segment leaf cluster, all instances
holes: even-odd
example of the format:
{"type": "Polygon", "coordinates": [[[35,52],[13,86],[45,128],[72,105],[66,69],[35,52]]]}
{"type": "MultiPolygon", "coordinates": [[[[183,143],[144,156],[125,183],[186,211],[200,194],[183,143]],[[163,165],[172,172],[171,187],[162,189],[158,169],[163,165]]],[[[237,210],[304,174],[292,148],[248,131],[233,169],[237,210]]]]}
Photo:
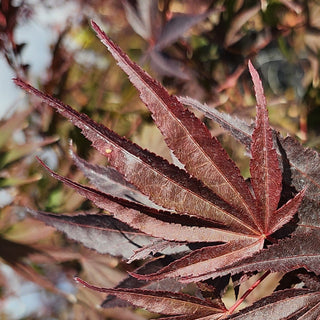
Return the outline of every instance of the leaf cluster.
{"type": "MultiPolygon", "coordinates": [[[[290,3],[285,1],[262,3],[235,1],[72,1],[80,12],[91,12],[134,60],[147,61],[171,93],[189,95],[209,104],[208,106],[188,97],[178,97],[178,100],[222,125],[223,131],[205,118],[212,135],[217,135],[247,178],[249,176],[248,159],[243,159],[242,148],[226,135],[220,135],[226,129],[243,144],[249,153],[254,126],[228,115],[234,113],[246,118],[253,117],[251,82],[248,81],[247,59],[251,57],[259,68],[268,97],[270,119],[277,129],[284,128],[292,134],[296,134],[310,145],[317,146],[317,139],[310,140],[318,130],[318,5],[315,1],[290,3]],[[229,114],[216,112],[213,106],[221,106],[229,114]]],[[[50,160],[50,168],[57,157],[59,173],[72,180],[83,182],[82,170],[96,188],[115,197],[137,202],[161,211],[162,209],[110,167],[105,168],[90,163],[103,163],[103,156],[89,148],[89,142],[79,132],[48,108],[31,99],[32,110],[1,124],[1,183],[4,191],[16,196],[15,204],[54,212],[72,212],[75,216],[92,207],[82,196],[45,175],[40,179],[38,167],[35,168],[33,154],[42,141],[55,141],[54,135],[61,138],[40,158],[50,160]],[[68,144],[71,137],[80,157],[71,149],[72,158],[80,170],[74,170],[67,155],[68,144]],[[26,138],[26,147],[11,138],[21,128],[26,138]]],[[[158,267],[148,265],[138,273],[155,273],[175,260],[182,258],[184,254],[207,246],[221,245],[223,242],[203,242],[182,243],[169,240],[158,241],[113,219],[104,223],[105,233],[99,227],[102,212],[96,209],[85,212],[92,216],[88,222],[92,228],[85,228],[87,247],[96,248],[94,237],[101,232],[99,252],[108,252],[105,248],[114,238],[121,248],[109,249],[117,256],[122,249],[125,260],[132,264],[121,263],[115,268],[115,259],[101,258],[28,218],[21,222],[22,212],[11,204],[1,209],[1,235],[8,250],[2,251],[1,262],[11,265],[22,276],[61,295],[52,284],[58,280],[51,277],[58,271],[52,272],[53,261],[58,264],[59,279],[79,271],[79,276],[101,286],[115,286],[123,270],[133,271],[141,263],[135,259],[147,261],[153,256],[159,261],[158,267]],[[158,259],[164,252],[166,260],[158,259]],[[54,256],[53,260],[48,258],[49,253],[54,256]]],[[[89,27],[87,18],[81,14],[60,33],[52,48],[52,61],[46,72],[41,74],[41,89],[73,106],[122,136],[125,135],[144,147],[154,150],[176,165],[185,169],[173,154],[158,147],[159,135],[151,125],[151,118],[135,95],[135,90],[100,47],[89,27]],[[75,41],[80,47],[74,50],[69,45],[75,41]],[[82,53],[89,53],[89,58],[83,59],[82,53]]],[[[312,188],[313,195],[317,195],[318,153],[304,148],[291,138],[284,139],[274,132],[274,145],[282,172],[282,190],[278,208],[294,197],[300,190],[309,185],[298,213],[274,235],[270,235],[264,242],[264,249],[277,244],[291,253],[291,247],[304,240],[304,232],[291,242],[290,239],[300,225],[316,225],[317,200],[307,195],[312,188]]],[[[28,3],[28,2],[1,1],[0,32],[1,34],[0,50],[17,76],[28,78],[28,66],[24,64],[24,49],[29,43],[16,43],[15,29],[30,20],[42,4],[50,11],[50,2],[28,3]]],[[[226,297],[224,293],[232,270],[238,275],[232,276],[235,292],[245,290],[251,271],[241,278],[241,266],[231,269],[230,274],[196,283],[201,289],[189,290],[187,284],[168,279],[152,280],[146,289],[183,290],[199,297],[226,297]],[[203,282],[210,283],[215,289],[203,289],[203,282]]],[[[195,227],[203,231],[203,218],[183,216],[174,226],[185,226],[181,230],[191,233],[195,227]]],[[[96,306],[105,294],[80,288],[77,301],[96,306]]],[[[300,269],[287,275],[288,284],[276,290],[292,288],[295,284],[300,287],[305,283],[300,269]]],[[[74,317],[85,314],[96,319],[98,312],[73,303],[74,317]]],[[[113,318],[135,319],[135,315],[128,310],[120,314],[109,309],[104,309],[106,315],[113,318]]],[[[219,222],[206,219],[206,228],[227,229],[219,222]]],[[[264,283],[255,289],[254,293],[248,297],[251,302],[260,299],[255,297],[255,292],[263,292],[268,283],[264,283]]],[[[267,270],[269,264],[264,262],[272,256],[257,258],[262,270],[267,270]]],[[[137,287],[146,280],[137,280],[135,283],[130,275],[128,287],[137,287]]],[[[120,305],[120,302],[109,297],[103,306],[120,305]]],[[[3,292],[10,294],[11,283],[2,282],[3,292]]],[[[161,220],[166,227],[173,220],[162,215],[161,220]]],[[[291,255],[279,257],[283,265],[287,265],[291,255]]],[[[253,268],[249,259],[244,270],[253,268]]],[[[304,267],[304,259],[297,260],[304,267]]],[[[281,279],[284,271],[277,273],[281,279]]]]}
{"type": "MultiPolygon", "coordinates": [[[[249,60],[249,68],[254,86],[257,104],[257,113],[254,129],[239,119],[231,118],[189,98],[178,98],[171,95],[126,55],[100,28],[96,23],[92,21],[92,27],[139,92],[141,100],[146,104],[172,153],[174,164],[142,148],[49,95],[45,94],[19,79],[15,79],[16,84],[41,99],[80,128],[83,134],[101,154],[107,157],[110,167],[106,168],[90,164],[71,151],[75,163],[91,181],[95,188],[83,185],[57,174],[40,161],[51,175],[90,200],[109,214],[67,216],[29,210],[35,217],[65,233],[70,237],[99,252],[119,256],[131,262],[137,259],[145,259],[152,253],[154,258],[148,259],[142,267],[132,271],[129,278],[114,289],[96,287],[79,278],[75,279],[90,289],[109,294],[121,300],[112,302],[112,306],[121,305],[123,300],[153,312],[168,315],[167,319],[216,319],[227,318],[244,319],[250,316],[256,318],[270,316],[281,319],[297,316],[312,319],[318,314],[319,306],[317,279],[319,272],[317,246],[318,233],[317,204],[318,184],[304,160],[312,158],[313,168],[318,167],[317,152],[302,147],[292,138],[283,138],[270,127],[263,88],[258,74],[249,60]],[[297,269],[296,276],[300,277],[302,266],[307,272],[304,279],[314,279],[303,281],[306,289],[295,289],[289,285],[237,313],[236,309],[244,297],[229,309],[225,307],[218,292],[223,290],[226,284],[206,287],[213,278],[249,275],[253,272],[266,272],[260,282],[271,272],[291,272],[297,269]],[[239,170],[217,140],[194,114],[184,106],[182,102],[197,108],[219,123],[247,147],[251,154],[249,183],[242,177],[239,170]],[[169,278],[183,284],[197,284],[198,297],[166,289],[161,283],[169,278]],[[309,157],[296,157],[299,152],[309,157]],[[158,253],[166,257],[158,259],[158,253]],[[149,289],[156,283],[157,289],[149,289]]],[[[110,301],[109,297],[102,305],[107,308],[110,301]]]]}

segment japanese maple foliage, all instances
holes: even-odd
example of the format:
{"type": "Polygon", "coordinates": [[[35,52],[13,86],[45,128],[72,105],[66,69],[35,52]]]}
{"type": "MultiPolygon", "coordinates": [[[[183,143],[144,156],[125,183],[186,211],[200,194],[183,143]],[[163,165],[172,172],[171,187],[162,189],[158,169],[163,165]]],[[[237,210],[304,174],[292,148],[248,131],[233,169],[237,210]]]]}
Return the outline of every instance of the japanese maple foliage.
{"type": "MultiPolygon", "coordinates": [[[[15,79],[16,84],[41,99],[76,125],[97,150],[107,157],[110,167],[93,165],[78,157],[71,148],[71,155],[78,168],[82,170],[95,188],[83,185],[57,174],[40,162],[52,176],[72,188],[110,214],[100,215],[74,216],[56,215],[29,209],[35,217],[65,233],[71,238],[99,252],[119,256],[130,262],[136,259],[145,259],[160,252],[164,254],[164,259],[148,259],[144,267],[131,272],[126,282],[113,289],[100,288],[89,284],[79,278],[75,280],[91,289],[110,294],[116,299],[113,305],[120,305],[123,300],[153,312],[168,315],[167,319],[218,319],[229,316],[235,319],[265,319],[270,315],[274,319],[288,319],[297,315],[304,319],[313,319],[320,308],[319,288],[314,286],[303,289],[287,288],[259,301],[238,313],[234,313],[237,305],[229,310],[223,304],[219,294],[226,285],[209,286],[210,279],[258,271],[278,271],[287,272],[304,267],[310,272],[320,274],[318,246],[310,242],[310,235],[319,244],[319,220],[315,215],[312,223],[306,216],[306,211],[311,209],[312,214],[318,214],[315,199],[311,197],[307,181],[296,185],[295,170],[303,167],[301,163],[294,167],[295,141],[281,138],[269,125],[266,101],[259,76],[250,61],[248,65],[254,86],[257,104],[255,125],[253,129],[244,122],[219,113],[189,98],[178,98],[170,94],[135,63],[114,43],[105,34],[96,23],[92,22],[93,29],[140,93],[140,97],[149,109],[169,148],[183,166],[179,167],[131,142],[60,101],[36,89],[19,79],[15,79]],[[242,177],[238,168],[216,138],[212,136],[204,124],[183,104],[190,105],[204,111],[206,115],[217,121],[248,147],[251,153],[250,166],[250,183],[242,177]],[[184,283],[195,283],[198,288],[197,297],[175,291],[184,287],[184,283]],[[176,290],[164,284],[168,278],[174,278],[176,290]],[[295,187],[296,193],[287,192],[295,187]],[[209,289],[204,290],[202,285],[208,285],[209,289]]],[[[319,192],[318,181],[314,179],[312,191],[314,196],[314,188],[319,192]]],[[[296,152],[313,153],[297,145],[296,152]]],[[[300,170],[300,175],[311,176],[306,170],[300,170]]]]}

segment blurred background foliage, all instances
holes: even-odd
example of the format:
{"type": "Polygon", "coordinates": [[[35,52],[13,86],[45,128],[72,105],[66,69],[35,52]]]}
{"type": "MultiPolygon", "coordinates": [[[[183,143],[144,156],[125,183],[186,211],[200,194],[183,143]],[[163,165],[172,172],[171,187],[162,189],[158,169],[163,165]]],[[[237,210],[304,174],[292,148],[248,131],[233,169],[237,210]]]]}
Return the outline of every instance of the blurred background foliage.
{"type": "MultiPolygon", "coordinates": [[[[319,65],[320,24],[320,5],[318,1],[264,0],[259,1],[163,0],[99,0],[19,1],[1,0],[0,5],[0,43],[1,59],[5,60],[15,76],[21,77],[119,133],[169,159],[170,155],[146,108],[140,101],[136,91],[95,36],[89,26],[90,19],[96,20],[119,46],[167,87],[170,92],[179,96],[189,96],[228,113],[247,119],[253,119],[255,102],[247,67],[248,58],[252,60],[261,75],[266,93],[272,125],[284,134],[293,135],[306,145],[319,148],[320,98],[319,65]],[[32,66],[25,61],[25,52],[32,44],[17,39],[18,31],[31,24],[50,31],[49,63],[41,73],[32,72],[32,66]],[[58,7],[63,14],[57,21],[44,18],[55,14],[58,7]]],[[[69,143],[71,139],[81,156],[95,163],[105,164],[103,157],[93,150],[77,129],[39,101],[21,94],[0,123],[0,319],[146,319],[152,316],[143,311],[104,309],[97,307],[104,297],[75,286],[71,277],[76,274],[89,281],[104,286],[114,286],[125,276],[129,266],[112,257],[99,255],[80,246],[28,216],[25,207],[64,213],[99,211],[87,201],[48,176],[38,164],[34,156],[39,156],[62,175],[81,182],[84,178],[75,168],[69,156],[69,143]],[[40,301],[32,307],[36,299],[40,301]]],[[[248,175],[248,160],[242,147],[223,132],[221,128],[201,116],[214,135],[218,136],[245,176],[248,175]]],[[[37,42],[37,34],[28,36],[37,42]]]]}

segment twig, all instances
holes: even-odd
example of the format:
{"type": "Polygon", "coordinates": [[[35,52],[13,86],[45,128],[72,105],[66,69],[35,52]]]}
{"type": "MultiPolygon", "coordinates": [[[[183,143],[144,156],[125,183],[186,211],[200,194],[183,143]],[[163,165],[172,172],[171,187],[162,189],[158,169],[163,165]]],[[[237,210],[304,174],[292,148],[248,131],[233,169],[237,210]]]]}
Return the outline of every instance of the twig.
{"type": "Polygon", "coordinates": [[[238,301],[228,310],[227,315],[231,315],[238,307],[257,286],[270,274],[270,270],[269,270],[263,274],[250,288],[246,291],[238,301]]]}

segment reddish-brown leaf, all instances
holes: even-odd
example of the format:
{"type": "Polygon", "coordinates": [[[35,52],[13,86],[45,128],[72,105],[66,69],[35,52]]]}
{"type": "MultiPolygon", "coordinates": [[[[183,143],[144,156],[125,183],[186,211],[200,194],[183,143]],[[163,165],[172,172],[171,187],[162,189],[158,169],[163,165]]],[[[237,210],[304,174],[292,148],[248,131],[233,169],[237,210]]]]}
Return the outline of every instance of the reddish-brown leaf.
{"type": "Polygon", "coordinates": [[[153,274],[147,274],[143,275],[137,274],[132,274],[139,279],[148,280],[157,280],[169,277],[174,277],[179,278],[179,281],[184,282],[193,282],[205,280],[213,276],[216,270],[222,269],[227,266],[237,261],[243,260],[243,257],[248,257],[262,249],[264,240],[262,237],[261,239],[252,241],[233,241],[220,245],[206,247],[193,251],[185,256],[173,262],[159,271],[153,274]]]}
{"type": "MultiPolygon", "coordinates": [[[[157,290],[175,292],[179,292],[183,290],[187,285],[181,283],[174,279],[166,279],[158,281],[148,281],[139,280],[129,275],[125,279],[119,282],[115,288],[143,288],[149,290],[157,290]]],[[[167,260],[173,259],[169,257],[165,257],[162,259],[152,259],[151,261],[147,262],[140,267],[135,270],[135,272],[140,273],[151,272],[155,272],[163,267],[167,262],[167,260]]],[[[111,308],[120,306],[124,304],[127,306],[131,304],[122,300],[113,295],[108,295],[101,305],[102,307],[107,308],[111,308]]],[[[223,305],[222,301],[221,303],[222,307],[223,305]]]]}
{"type": "Polygon", "coordinates": [[[199,298],[181,293],[177,293],[165,291],[158,291],[138,289],[128,289],[124,288],[112,289],[98,287],[89,284],[76,276],[75,280],[79,283],[90,289],[101,292],[115,295],[119,298],[124,299],[128,301],[136,306],[141,307],[153,312],[170,315],[196,315],[200,318],[201,317],[217,314],[222,315],[227,309],[221,309],[221,304],[217,304],[212,301],[199,299],[199,298]]]}
{"type": "Polygon", "coordinates": [[[271,234],[278,230],[284,225],[290,221],[297,212],[300,206],[305,194],[306,190],[306,188],[305,188],[297,194],[280,208],[276,210],[273,216],[273,219],[270,221],[268,229],[268,234],[271,234]]]}
{"type": "Polygon", "coordinates": [[[260,221],[264,228],[264,232],[268,233],[269,223],[274,217],[279,202],[282,189],[282,176],[276,151],[273,146],[272,130],[269,125],[266,102],[261,81],[257,72],[249,60],[249,68],[254,85],[257,103],[257,108],[256,125],[252,136],[251,153],[252,157],[250,163],[251,182],[259,208],[260,213],[259,215],[260,221]]]}
{"type": "Polygon", "coordinates": [[[216,277],[222,276],[228,274],[237,274],[242,272],[246,272],[270,270],[273,272],[288,272],[296,269],[303,268],[318,275],[320,274],[320,254],[319,250],[320,236],[319,227],[300,227],[297,232],[293,234],[290,238],[279,240],[277,244],[272,245],[267,248],[260,251],[251,256],[233,264],[220,269],[215,272],[213,276],[216,277]]]}

